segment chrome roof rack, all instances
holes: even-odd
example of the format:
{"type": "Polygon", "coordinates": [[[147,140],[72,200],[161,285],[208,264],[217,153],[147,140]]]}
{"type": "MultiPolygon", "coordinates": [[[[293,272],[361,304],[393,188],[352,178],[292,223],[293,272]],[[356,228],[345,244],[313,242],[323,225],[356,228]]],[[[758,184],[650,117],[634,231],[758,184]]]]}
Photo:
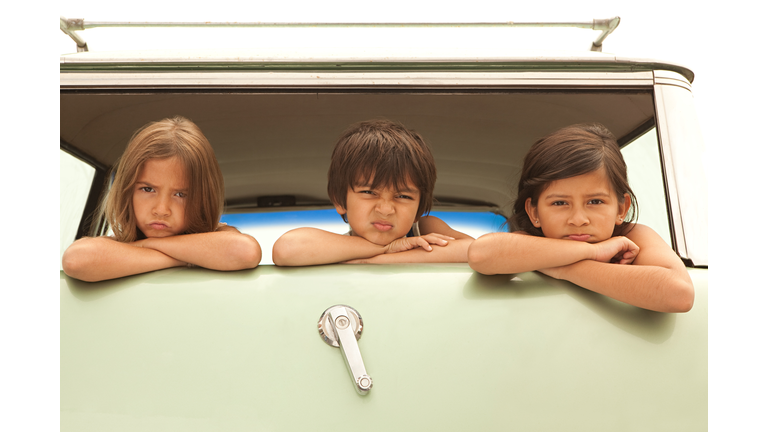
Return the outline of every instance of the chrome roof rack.
{"type": "Polygon", "coordinates": [[[602,45],[607,36],[615,30],[620,22],[620,17],[605,19],[595,19],[590,22],[540,22],[452,23],[316,23],[240,22],[109,22],[87,21],[83,19],[68,19],[60,16],[60,29],[77,43],[77,52],[88,52],[87,42],[75,31],[101,27],[266,27],[285,28],[289,27],[306,28],[312,27],[335,28],[367,27],[390,28],[422,28],[455,27],[475,28],[482,27],[568,27],[598,30],[602,32],[596,40],[592,42],[591,51],[602,51],[602,45]]]}

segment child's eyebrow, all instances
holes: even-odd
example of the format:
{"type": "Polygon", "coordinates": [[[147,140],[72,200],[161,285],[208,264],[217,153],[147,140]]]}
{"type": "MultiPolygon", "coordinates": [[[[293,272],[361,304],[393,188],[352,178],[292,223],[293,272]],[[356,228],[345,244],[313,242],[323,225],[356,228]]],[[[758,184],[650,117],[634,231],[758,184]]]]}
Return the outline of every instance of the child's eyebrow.
{"type": "Polygon", "coordinates": [[[570,195],[562,194],[550,194],[546,196],[545,195],[544,199],[557,198],[568,198],[572,197],[570,195]]]}
{"type": "MultiPolygon", "coordinates": [[[[419,190],[417,189],[405,188],[401,189],[397,189],[396,192],[401,193],[406,193],[413,194],[419,192],[419,190]]],[[[355,186],[356,188],[369,189],[373,189],[371,184],[366,184],[364,185],[359,185],[355,186]]],[[[395,189],[394,187],[391,189],[395,189]]]]}
{"type": "MultiPolygon", "coordinates": [[[[150,187],[155,188],[157,187],[153,184],[149,182],[142,180],[138,180],[134,183],[137,185],[144,185],[150,187]]],[[[179,192],[188,192],[189,188],[188,187],[184,187],[182,188],[173,188],[174,191],[179,192]]]]}
{"type": "MultiPolygon", "coordinates": [[[[600,192],[596,192],[598,193],[594,193],[585,195],[587,198],[598,197],[610,197],[610,193],[600,192]]],[[[563,194],[550,194],[544,197],[544,199],[556,198],[571,198],[571,195],[563,194]]]]}

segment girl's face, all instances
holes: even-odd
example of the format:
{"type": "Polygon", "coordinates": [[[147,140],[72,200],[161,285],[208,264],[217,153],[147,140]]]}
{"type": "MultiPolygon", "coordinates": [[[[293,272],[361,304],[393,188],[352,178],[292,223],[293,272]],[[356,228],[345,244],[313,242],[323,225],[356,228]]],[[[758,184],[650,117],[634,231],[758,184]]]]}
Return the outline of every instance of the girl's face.
{"type": "Polygon", "coordinates": [[[137,227],[149,238],[166,237],[183,233],[187,227],[185,216],[185,204],[188,191],[188,182],[183,165],[176,156],[171,158],[159,159],[155,158],[147,160],[140,169],[134,188],[132,201],[137,227]]]}
{"type": "Polygon", "coordinates": [[[603,168],[586,174],[552,182],[540,195],[537,206],[532,206],[530,197],[526,202],[526,211],[533,225],[541,228],[545,237],[565,239],[595,243],[611,238],[615,227],[622,224],[631,204],[629,194],[624,194],[622,203],[618,198],[603,168]]]}

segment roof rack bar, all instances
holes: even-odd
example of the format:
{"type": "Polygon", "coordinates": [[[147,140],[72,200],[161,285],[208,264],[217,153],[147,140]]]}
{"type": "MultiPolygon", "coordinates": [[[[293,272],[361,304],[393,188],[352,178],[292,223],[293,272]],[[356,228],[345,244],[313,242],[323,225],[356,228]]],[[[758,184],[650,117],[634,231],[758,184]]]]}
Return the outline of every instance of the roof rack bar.
{"type": "Polygon", "coordinates": [[[61,16],[61,29],[78,43],[78,52],[82,45],[87,52],[87,46],[83,40],[72,31],[103,27],[210,27],[216,28],[229,27],[233,28],[244,27],[300,28],[350,28],[354,27],[363,28],[455,28],[459,27],[468,28],[531,27],[560,27],[583,28],[603,31],[600,35],[592,44],[591,51],[601,51],[603,42],[608,35],[615,30],[620,21],[619,17],[607,19],[596,19],[589,22],[497,22],[449,23],[309,23],[287,22],[111,22],[85,21],[81,19],[67,19],[61,16]]]}
{"type": "Polygon", "coordinates": [[[77,43],[77,52],[87,52],[88,50],[87,44],[81,36],[74,32],[74,30],[84,30],[84,19],[67,19],[63,17],[60,17],[60,29],[77,43]]]}
{"type": "Polygon", "coordinates": [[[597,19],[593,20],[594,25],[592,28],[595,30],[601,30],[602,32],[600,36],[592,43],[591,51],[602,51],[602,44],[609,34],[613,32],[618,26],[620,22],[620,18],[619,16],[609,19],[597,19]]]}

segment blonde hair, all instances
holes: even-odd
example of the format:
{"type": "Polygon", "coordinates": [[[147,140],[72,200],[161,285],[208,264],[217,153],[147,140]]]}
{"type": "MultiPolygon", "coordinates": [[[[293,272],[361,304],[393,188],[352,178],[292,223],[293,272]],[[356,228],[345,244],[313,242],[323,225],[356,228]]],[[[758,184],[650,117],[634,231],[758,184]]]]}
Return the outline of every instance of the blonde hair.
{"type": "MultiPolygon", "coordinates": [[[[147,124],[135,132],[123,154],[117,162],[113,170],[114,180],[100,208],[99,216],[103,216],[111,228],[117,240],[123,242],[131,242],[145,237],[138,228],[132,201],[135,183],[139,172],[147,160],[155,158],[162,159],[177,157],[183,166],[188,182],[188,191],[185,207],[186,230],[183,234],[210,232],[216,231],[224,207],[224,188],[223,177],[211,145],[197,126],[191,121],[183,117],[176,116],[147,124]]],[[[103,218],[99,217],[94,220],[95,224],[103,218]]]]}

